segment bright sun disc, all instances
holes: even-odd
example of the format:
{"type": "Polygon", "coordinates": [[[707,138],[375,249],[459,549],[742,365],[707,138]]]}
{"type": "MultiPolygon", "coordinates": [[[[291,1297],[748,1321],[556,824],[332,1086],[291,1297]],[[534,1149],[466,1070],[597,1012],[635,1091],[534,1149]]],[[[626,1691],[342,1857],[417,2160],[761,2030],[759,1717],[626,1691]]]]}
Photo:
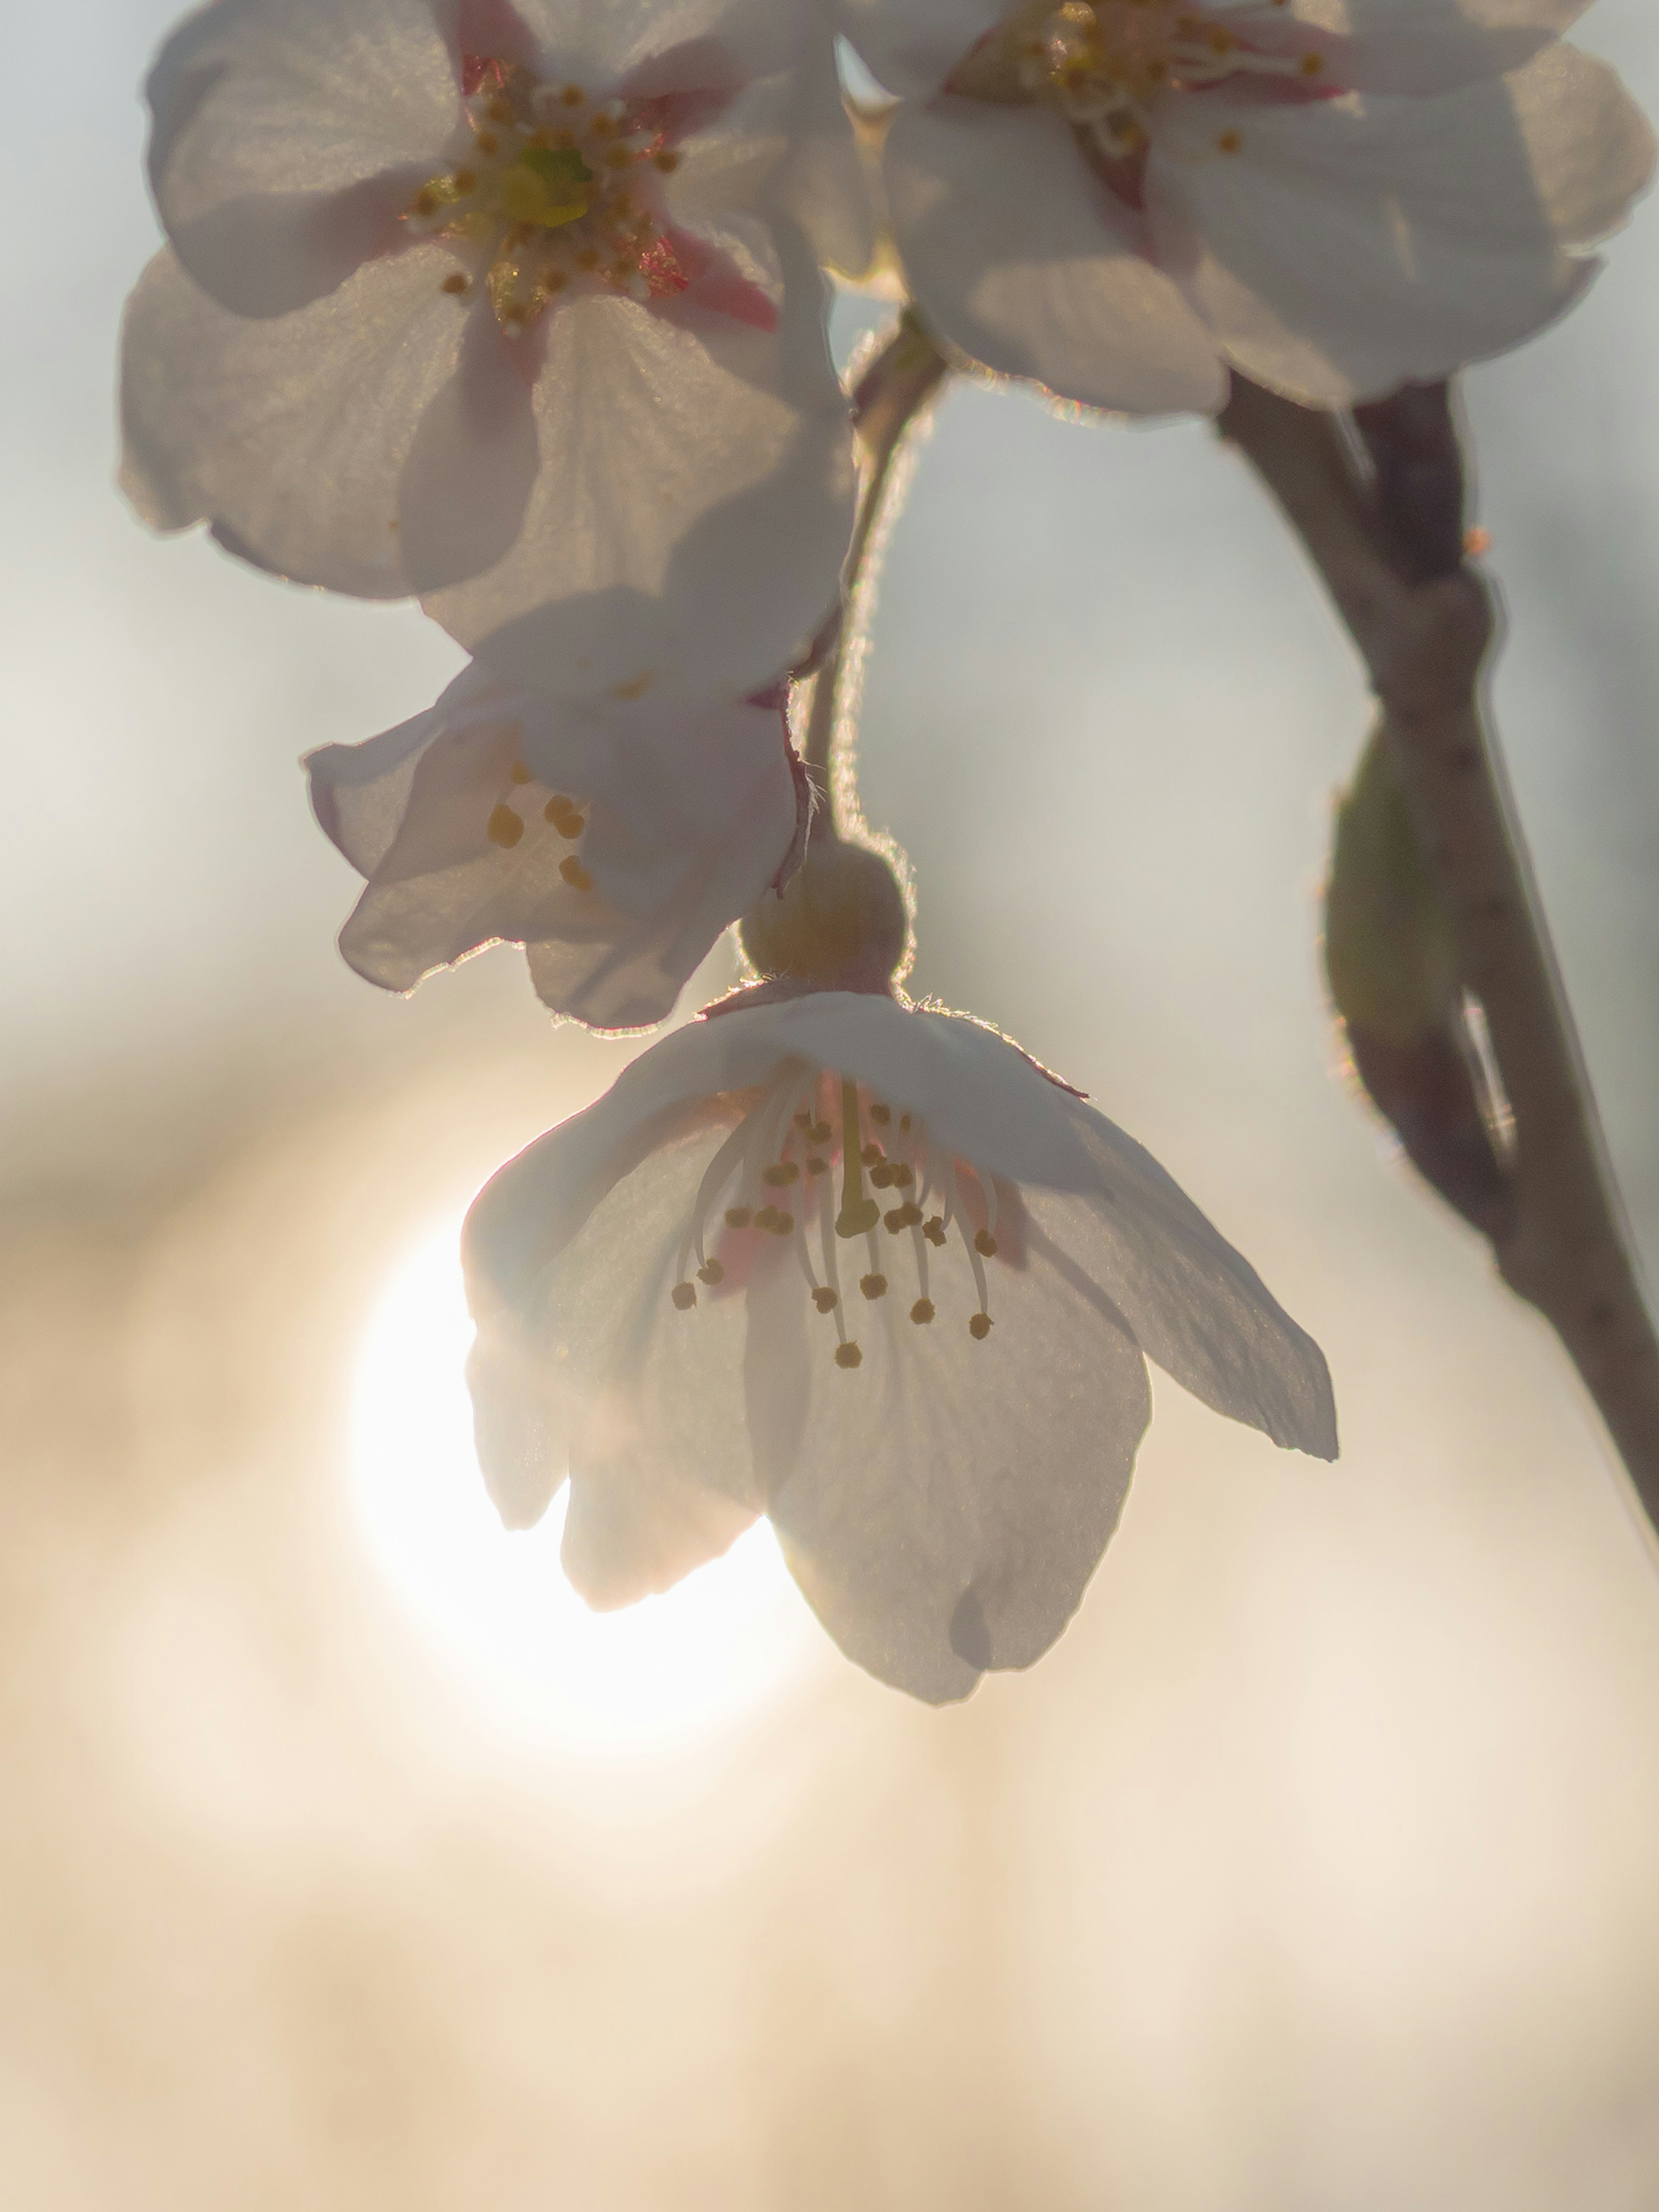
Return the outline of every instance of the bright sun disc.
{"type": "Polygon", "coordinates": [[[558,1561],[566,1492],[532,1532],[504,1531],[487,1496],[476,1461],[463,1365],[472,1339],[458,1261],[459,1223],[427,1235],[399,1265],[373,1314],[357,1361],[352,1425],[352,1493],[357,1516],[375,1560],[473,1694],[510,1733],[605,1755],[662,1752],[704,1740],[779,1694],[802,1674],[817,1637],[766,1522],[758,1522],[726,1553],[665,1594],[615,1613],[592,1613],[567,1582],[558,1561]]]}

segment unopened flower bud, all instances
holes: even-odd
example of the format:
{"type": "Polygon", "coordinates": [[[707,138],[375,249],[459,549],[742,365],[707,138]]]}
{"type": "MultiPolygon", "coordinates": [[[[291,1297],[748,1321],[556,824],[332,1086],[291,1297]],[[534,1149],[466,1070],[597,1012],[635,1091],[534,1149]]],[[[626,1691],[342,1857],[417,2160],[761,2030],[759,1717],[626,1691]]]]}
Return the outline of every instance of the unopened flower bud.
{"type": "Polygon", "coordinates": [[[781,895],[769,890],[742,921],[740,932],[744,951],[756,969],[768,978],[785,977],[824,988],[884,989],[903,966],[909,939],[909,917],[903,890],[892,866],[881,854],[868,848],[827,837],[814,840],[781,895]]]}

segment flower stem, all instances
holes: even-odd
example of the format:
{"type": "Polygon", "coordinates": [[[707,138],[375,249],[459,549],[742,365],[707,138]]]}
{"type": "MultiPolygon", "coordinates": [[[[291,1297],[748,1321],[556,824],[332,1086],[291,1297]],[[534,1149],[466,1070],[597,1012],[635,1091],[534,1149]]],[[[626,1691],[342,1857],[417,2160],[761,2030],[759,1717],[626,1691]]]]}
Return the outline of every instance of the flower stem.
{"type": "Polygon", "coordinates": [[[1354,415],[1359,455],[1337,418],[1304,409],[1237,378],[1219,431],[1244,453],[1297,531],[1366,663],[1420,840],[1452,920],[1462,983],[1484,1008],[1496,1063],[1514,1120],[1513,1205],[1490,1239],[1502,1279],[1553,1326],[1599,1411],[1653,1529],[1659,1528],[1659,1347],[1638,1280],[1632,1248],[1571,1016],[1542,915],[1497,740],[1482,704],[1480,680],[1496,627],[1488,587],[1462,561],[1462,457],[1445,386],[1413,387],[1354,415]]]}
{"type": "Polygon", "coordinates": [[[894,333],[857,380],[852,396],[853,417],[865,462],[860,498],[838,600],[796,675],[816,674],[801,754],[822,821],[833,836],[851,825],[858,812],[849,775],[833,773],[839,739],[851,730],[867,625],[886,538],[902,501],[906,479],[900,464],[908,434],[927,411],[948,372],[948,365],[914,313],[907,307],[894,333]]]}

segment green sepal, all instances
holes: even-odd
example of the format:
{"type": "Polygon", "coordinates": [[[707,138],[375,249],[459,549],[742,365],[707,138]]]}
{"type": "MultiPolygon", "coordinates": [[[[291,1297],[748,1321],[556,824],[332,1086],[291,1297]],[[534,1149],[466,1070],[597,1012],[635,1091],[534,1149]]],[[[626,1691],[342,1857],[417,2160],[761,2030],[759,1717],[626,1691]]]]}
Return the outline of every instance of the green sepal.
{"type": "Polygon", "coordinates": [[[1380,727],[1368,742],[1352,784],[1337,809],[1330,875],[1326,891],[1324,962],[1334,1006],[1347,1024],[1394,1046],[1405,1046],[1448,1025],[1462,1000],[1453,925],[1423,851],[1389,745],[1380,727]]]}

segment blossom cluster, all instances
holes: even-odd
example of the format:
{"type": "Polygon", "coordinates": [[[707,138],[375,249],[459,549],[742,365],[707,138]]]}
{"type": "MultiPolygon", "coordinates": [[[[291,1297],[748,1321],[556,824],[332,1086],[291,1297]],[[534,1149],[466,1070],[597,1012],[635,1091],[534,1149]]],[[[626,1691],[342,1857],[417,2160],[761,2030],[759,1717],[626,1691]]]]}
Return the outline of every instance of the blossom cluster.
{"type": "Polygon", "coordinates": [[[1339,409],[1515,345],[1575,300],[1652,167],[1648,129],[1608,69],[1562,41],[1576,0],[211,0],[169,39],[151,76],[150,183],[167,239],[132,294],[123,342],[124,487],[156,529],[207,525],[227,550],[274,575],[371,600],[414,597],[472,658],[431,710],[378,737],[308,757],[316,817],[366,883],[340,945],[358,973],[398,992],[490,943],[518,943],[549,1010],[613,1031],[661,1023],[720,933],[738,921],[758,980],[641,1055],[608,1096],[501,1170],[467,1230],[480,1462],[505,1517],[527,1522],[569,1476],[566,1568],[597,1605],[663,1589],[768,1513],[805,1594],[845,1650],[881,1677],[935,1700],[1039,1656],[1069,1618],[1115,1523],[1148,1410],[1146,1357],[1216,1409],[1304,1451],[1335,1454],[1331,1389],[1318,1349],[1149,1155],[994,1030],[904,996],[907,917],[898,877],[830,809],[826,760],[797,746],[811,686],[834,702],[841,612],[872,542],[879,445],[836,371],[826,334],[830,284],[893,273],[934,367],[1027,380],[1066,402],[1134,415],[1216,412],[1237,373],[1307,405],[1339,409]]]}

